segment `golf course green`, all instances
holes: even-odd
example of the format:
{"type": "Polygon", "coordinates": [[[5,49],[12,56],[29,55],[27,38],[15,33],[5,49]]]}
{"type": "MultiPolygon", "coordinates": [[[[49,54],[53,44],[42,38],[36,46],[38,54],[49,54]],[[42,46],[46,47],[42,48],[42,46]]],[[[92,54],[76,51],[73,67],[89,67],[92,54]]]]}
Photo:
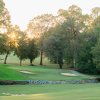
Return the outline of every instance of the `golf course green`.
{"type": "MultiPolygon", "coordinates": [[[[89,84],[53,84],[35,85],[0,85],[0,100],[100,100],[100,95],[99,97],[100,89],[100,84],[98,83],[91,83],[89,84]]],[[[50,80],[54,81],[59,80],[75,80],[80,79],[78,80],[91,79],[95,77],[93,76],[82,74],[76,71],[64,69],[63,70],[55,68],[51,68],[47,66],[24,66],[8,65],[0,64],[0,80],[50,80]],[[66,75],[60,74],[62,73],[68,73],[68,75],[64,74],[66,75]],[[73,76],[70,76],[71,75],[73,76]]]]}

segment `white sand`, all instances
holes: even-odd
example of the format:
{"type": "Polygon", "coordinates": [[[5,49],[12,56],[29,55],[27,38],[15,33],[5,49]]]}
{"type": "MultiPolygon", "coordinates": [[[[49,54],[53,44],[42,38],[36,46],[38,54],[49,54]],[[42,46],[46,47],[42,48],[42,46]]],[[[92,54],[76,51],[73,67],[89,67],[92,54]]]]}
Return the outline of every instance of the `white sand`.
{"type": "Polygon", "coordinates": [[[25,70],[19,72],[21,72],[27,74],[33,74],[33,73],[29,71],[23,71],[25,70]]]}
{"type": "Polygon", "coordinates": [[[68,76],[77,76],[79,75],[68,73],[61,73],[61,75],[68,76]]]}

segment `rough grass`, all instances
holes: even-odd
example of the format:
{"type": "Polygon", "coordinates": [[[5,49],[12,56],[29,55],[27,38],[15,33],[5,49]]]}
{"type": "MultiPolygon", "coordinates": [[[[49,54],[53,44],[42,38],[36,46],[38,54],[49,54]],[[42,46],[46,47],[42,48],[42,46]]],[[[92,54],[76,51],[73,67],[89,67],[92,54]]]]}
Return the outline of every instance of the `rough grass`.
{"type": "Polygon", "coordinates": [[[100,100],[100,84],[67,84],[65,85],[19,85],[15,86],[17,85],[9,86],[0,86],[0,100],[100,100]]]}

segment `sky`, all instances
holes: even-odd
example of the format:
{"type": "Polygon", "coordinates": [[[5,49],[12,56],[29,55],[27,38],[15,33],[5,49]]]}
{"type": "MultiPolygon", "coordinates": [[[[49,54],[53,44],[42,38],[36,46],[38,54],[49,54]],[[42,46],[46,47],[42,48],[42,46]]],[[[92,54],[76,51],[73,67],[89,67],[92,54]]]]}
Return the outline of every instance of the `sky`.
{"type": "Polygon", "coordinates": [[[100,0],[4,0],[6,7],[10,13],[11,17],[12,24],[16,24],[20,26],[21,30],[25,30],[29,21],[30,20],[39,15],[46,13],[57,15],[56,14],[59,9],[68,9],[68,7],[74,4],[75,5],[79,6],[83,11],[83,13],[90,13],[91,9],[95,7],[100,7],[100,0]]]}

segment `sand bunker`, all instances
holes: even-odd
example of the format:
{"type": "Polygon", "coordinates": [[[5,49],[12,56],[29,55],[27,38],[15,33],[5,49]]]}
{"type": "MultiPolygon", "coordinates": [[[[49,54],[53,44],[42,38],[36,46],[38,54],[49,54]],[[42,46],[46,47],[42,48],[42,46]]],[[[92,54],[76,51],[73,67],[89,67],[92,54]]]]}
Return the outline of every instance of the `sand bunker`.
{"type": "Polygon", "coordinates": [[[3,95],[10,96],[27,96],[24,94],[16,94],[6,93],[2,93],[3,95]]]}
{"type": "Polygon", "coordinates": [[[68,73],[61,73],[61,75],[68,76],[77,76],[79,75],[68,73]]]}
{"type": "Polygon", "coordinates": [[[23,73],[28,74],[33,74],[33,73],[29,71],[23,71],[25,70],[19,72],[23,73]]]}

